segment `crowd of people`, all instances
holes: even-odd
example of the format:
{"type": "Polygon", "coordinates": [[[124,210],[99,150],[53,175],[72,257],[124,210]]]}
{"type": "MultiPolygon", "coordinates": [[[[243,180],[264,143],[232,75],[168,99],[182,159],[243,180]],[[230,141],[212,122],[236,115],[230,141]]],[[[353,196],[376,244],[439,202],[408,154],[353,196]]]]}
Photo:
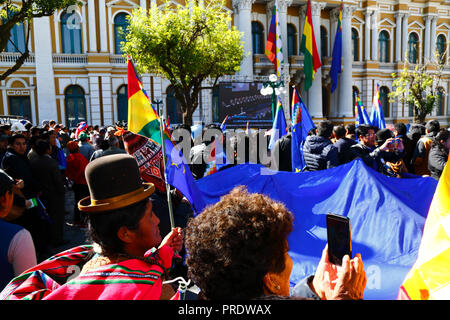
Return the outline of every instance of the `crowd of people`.
{"type": "MultiPolygon", "coordinates": [[[[192,279],[200,289],[200,299],[253,299],[274,296],[289,297],[289,278],[292,268],[292,260],[289,256],[287,238],[293,227],[293,215],[281,204],[259,194],[251,194],[241,187],[234,190],[213,206],[208,207],[194,220],[192,208],[185,199],[173,201],[177,228],[170,228],[167,195],[160,192],[150,183],[142,183],[136,159],[127,154],[122,137],[114,134],[117,128],[90,126],[81,132],[69,129],[50,120],[38,127],[26,122],[0,126],[0,245],[0,265],[4,271],[0,277],[0,292],[11,279],[27,270],[44,270],[48,264],[71,259],[74,253],[80,259],[79,251],[71,251],[66,255],[48,262],[49,248],[64,244],[65,214],[65,197],[68,190],[73,190],[75,201],[71,226],[86,229],[91,247],[82,247],[86,255],[77,264],[82,266],[81,276],[86,278],[85,286],[72,286],[66,277],[56,287],[48,288],[41,297],[52,299],[76,298],[85,299],[117,298],[124,299],[172,298],[177,288],[163,284],[168,277],[179,275],[192,279]],[[133,266],[139,274],[151,272],[147,283],[143,280],[140,286],[133,286],[135,275],[122,271],[133,266]],[[121,273],[122,285],[111,291],[107,272],[121,273]],[[89,281],[99,281],[96,275],[102,269],[104,287],[89,286],[89,281]]],[[[310,132],[303,145],[305,171],[322,170],[338,166],[359,158],[369,167],[391,177],[401,177],[405,172],[439,179],[447,160],[450,147],[450,133],[434,119],[423,125],[412,125],[408,133],[405,123],[395,123],[393,131],[364,125],[334,125],[329,121],[320,122],[316,130],[310,132]]],[[[328,251],[325,247],[316,273],[298,284],[293,291],[295,297],[314,299],[362,299],[366,280],[361,256],[345,257],[342,266],[337,267],[328,261],[328,251]]],[[[210,149],[214,138],[209,141],[191,141],[190,167],[195,180],[204,177],[207,164],[204,155],[210,149]],[[201,156],[203,161],[195,160],[201,156]]],[[[283,171],[291,171],[291,132],[276,142],[271,154],[271,166],[283,171]]],[[[244,160],[237,151],[231,165],[251,161],[250,140],[246,134],[244,160]]],[[[8,293],[0,298],[10,298],[21,284],[19,280],[8,293]]],[[[215,125],[208,125],[205,129],[221,129],[215,125]]],[[[228,142],[237,147],[237,138],[228,142]]]]}
{"type": "Polygon", "coordinates": [[[114,135],[115,127],[103,128],[90,126],[76,137],[76,130],[71,130],[53,121],[43,121],[42,126],[34,126],[27,121],[3,124],[0,128],[0,165],[2,170],[17,182],[21,182],[23,187],[15,193],[11,212],[3,219],[16,225],[20,225],[31,233],[35,247],[38,262],[47,257],[52,248],[63,245],[68,242],[64,237],[65,214],[73,214],[65,209],[66,194],[67,190],[73,190],[75,201],[72,226],[85,228],[87,223],[78,209],[77,202],[90,194],[85,177],[85,168],[89,162],[102,156],[118,153],[126,153],[123,147],[120,147],[120,138],[114,135]]]}
{"type": "MultiPolygon", "coordinates": [[[[450,147],[450,131],[440,127],[440,123],[436,120],[431,120],[424,124],[412,124],[408,132],[407,127],[403,122],[395,123],[393,131],[387,128],[381,129],[365,124],[359,125],[356,129],[354,124],[342,125],[335,125],[329,120],[318,123],[318,128],[312,131],[303,144],[303,154],[306,166],[303,171],[314,171],[327,169],[347,163],[358,158],[362,159],[367,166],[381,173],[391,177],[402,177],[406,174],[413,174],[421,176],[430,176],[437,180],[441,175],[448,158],[450,147]]],[[[287,171],[292,171],[291,164],[291,133],[289,133],[277,141],[272,152],[272,160],[278,170],[287,171]]]]}

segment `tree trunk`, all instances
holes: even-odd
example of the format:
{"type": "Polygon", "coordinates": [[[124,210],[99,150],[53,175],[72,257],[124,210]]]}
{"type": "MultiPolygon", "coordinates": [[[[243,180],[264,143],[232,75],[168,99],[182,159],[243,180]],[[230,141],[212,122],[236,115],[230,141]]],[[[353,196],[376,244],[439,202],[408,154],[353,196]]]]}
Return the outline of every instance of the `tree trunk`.
{"type": "Polygon", "coordinates": [[[192,126],[193,123],[192,118],[193,113],[188,110],[185,112],[183,112],[183,124],[187,125],[192,126]]]}
{"type": "Polygon", "coordinates": [[[415,108],[414,109],[414,123],[417,124],[421,124],[426,121],[425,120],[427,115],[426,112],[424,112],[415,108]]]}

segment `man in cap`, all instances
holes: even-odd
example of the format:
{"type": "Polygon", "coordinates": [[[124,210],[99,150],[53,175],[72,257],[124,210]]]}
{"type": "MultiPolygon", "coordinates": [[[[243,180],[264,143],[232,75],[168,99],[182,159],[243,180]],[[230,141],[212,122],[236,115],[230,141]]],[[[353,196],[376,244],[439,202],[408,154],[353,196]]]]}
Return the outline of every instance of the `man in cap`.
{"type": "Polygon", "coordinates": [[[163,240],[158,229],[159,220],[152,210],[152,202],[148,199],[155,189],[154,184],[142,182],[136,160],[130,155],[119,154],[101,158],[90,163],[86,168],[86,178],[89,188],[90,196],[79,201],[79,208],[88,215],[90,245],[80,246],[64,252],[40,264],[8,285],[0,295],[0,299],[23,299],[22,291],[27,285],[27,298],[51,300],[100,300],[139,300],[170,299],[175,293],[171,286],[163,284],[163,280],[168,276],[167,270],[171,268],[174,252],[181,250],[183,243],[183,235],[180,228],[174,228],[163,240]],[[57,272],[76,265],[82,270],[76,278],[69,272],[57,272]],[[34,282],[32,277],[41,277],[42,273],[47,280],[44,285],[33,287],[34,282]],[[58,282],[51,281],[58,273],[58,282]]]}
{"type": "Polygon", "coordinates": [[[79,140],[80,152],[88,161],[91,159],[92,155],[95,151],[94,147],[89,143],[87,133],[83,132],[82,131],[79,135],[78,140],[79,140]]]}

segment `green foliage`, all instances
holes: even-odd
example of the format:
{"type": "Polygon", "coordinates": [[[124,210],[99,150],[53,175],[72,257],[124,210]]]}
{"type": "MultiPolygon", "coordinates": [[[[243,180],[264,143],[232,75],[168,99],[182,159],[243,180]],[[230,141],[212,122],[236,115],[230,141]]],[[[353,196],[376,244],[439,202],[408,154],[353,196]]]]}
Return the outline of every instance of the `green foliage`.
{"type": "Polygon", "coordinates": [[[0,76],[0,80],[4,80],[8,76],[19,69],[29,55],[28,46],[28,42],[30,38],[30,30],[31,20],[34,18],[53,15],[56,9],[63,9],[68,7],[71,5],[81,5],[80,0],[21,0],[21,7],[16,7],[11,0],[0,0],[0,52],[3,52],[7,46],[12,28],[17,24],[27,22],[26,39],[26,51],[21,53],[14,65],[0,76]]]}
{"type": "Polygon", "coordinates": [[[152,8],[146,12],[141,9],[134,11],[129,20],[129,24],[123,49],[126,54],[131,56],[140,72],[160,75],[169,80],[174,88],[175,96],[181,103],[183,114],[183,122],[189,124],[192,120],[192,115],[198,105],[198,95],[203,81],[209,78],[216,81],[221,76],[237,72],[244,56],[243,45],[240,32],[236,28],[231,26],[231,14],[225,10],[223,0],[213,0],[200,6],[196,1],[188,0],[185,7],[180,5],[176,7],[168,1],[162,8],[152,8]]]}
{"type": "Polygon", "coordinates": [[[414,107],[414,123],[420,123],[424,122],[427,115],[431,114],[436,105],[438,94],[443,91],[439,84],[442,77],[443,66],[442,59],[439,59],[439,54],[436,54],[436,59],[434,62],[430,61],[422,64],[418,64],[414,66],[409,63],[407,59],[401,72],[392,74],[393,79],[393,91],[389,95],[391,102],[395,102],[395,99],[399,99],[402,102],[414,107]]]}

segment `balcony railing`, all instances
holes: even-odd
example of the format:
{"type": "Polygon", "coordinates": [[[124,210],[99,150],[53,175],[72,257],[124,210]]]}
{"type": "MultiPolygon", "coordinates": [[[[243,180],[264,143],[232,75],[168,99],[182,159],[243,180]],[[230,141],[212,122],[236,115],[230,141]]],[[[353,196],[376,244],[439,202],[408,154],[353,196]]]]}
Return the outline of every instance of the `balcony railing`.
{"type": "MultiPolygon", "coordinates": [[[[4,52],[0,53],[0,64],[5,65],[13,65],[22,54],[21,53],[9,52],[4,52]]],[[[30,53],[30,56],[25,60],[25,64],[34,64],[35,62],[35,58],[34,53],[30,53]]]]}
{"type": "Polygon", "coordinates": [[[110,63],[114,65],[123,65],[127,63],[126,59],[121,55],[111,55],[110,58],[110,63]]]}
{"type": "Polygon", "coordinates": [[[253,62],[255,67],[269,67],[273,66],[272,62],[269,60],[265,54],[254,54],[253,57],[253,62]]]}
{"type": "Polygon", "coordinates": [[[88,58],[87,54],[53,54],[53,58],[52,59],[54,64],[87,64],[88,62],[88,58]]]}

